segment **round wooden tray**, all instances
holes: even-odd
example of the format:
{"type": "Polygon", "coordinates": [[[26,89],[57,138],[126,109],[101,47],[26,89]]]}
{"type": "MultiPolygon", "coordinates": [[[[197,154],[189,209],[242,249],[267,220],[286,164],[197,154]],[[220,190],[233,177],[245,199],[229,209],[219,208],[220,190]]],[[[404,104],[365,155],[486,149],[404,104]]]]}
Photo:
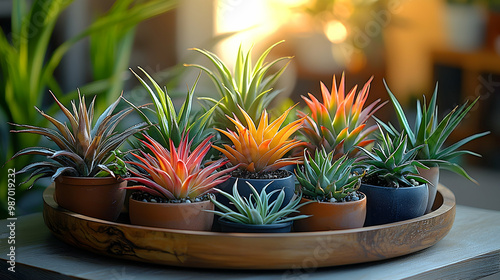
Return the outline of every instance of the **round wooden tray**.
{"type": "Polygon", "coordinates": [[[405,255],[430,247],[446,236],[453,224],[455,215],[455,198],[452,192],[440,184],[432,212],[418,218],[390,224],[346,230],[311,232],[296,232],[280,234],[257,234],[206,232],[165,229],[130,225],[127,221],[110,222],[74,213],[59,207],[53,199],[54,187],[48,187],[44,192],[44,222],[55,236],[68,244],[103,255],[144,262],[176,266],[235,269],[289,269],[333,266],[375,261],[405,255]]]}

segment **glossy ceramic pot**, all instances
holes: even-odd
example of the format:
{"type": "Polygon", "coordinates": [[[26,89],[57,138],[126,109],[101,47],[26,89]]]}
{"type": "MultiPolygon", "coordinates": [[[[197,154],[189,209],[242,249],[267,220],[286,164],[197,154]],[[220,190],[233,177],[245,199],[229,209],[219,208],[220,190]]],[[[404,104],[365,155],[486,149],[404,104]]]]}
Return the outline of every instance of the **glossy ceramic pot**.
{"type": "Polygon", "coordinates": [[[105,220],[112,221],[117,219],[123,208],[126,191],[121,188],[126,187],[127,182],[123,180],[118,180],[112,177],[80,177],[60,176],[55,179],[55,199],[59,206],[74,212],[88,216],[105,220]]]}
{"type": "Polygon", "coordinates": [[[290,232],[292,227],[293,221],[282,223],[271,224],[263,225],[243,224],[232,222],[222,218],[218,218],[218,223],[220,224],[220,228],[222,232],[246,233],[286,233],[290,232]]]}
{"type": "Polygon", "coordinates": [[[362,184],[359,190],[367,196],[367,211],[366,215],[365,226],[370,226],[391,223],[415,218],[424,215],[428,201],[428,194],[427,185],[423,184],[418,186],[394,188],[390,187],[378,186],[362,184]]]}

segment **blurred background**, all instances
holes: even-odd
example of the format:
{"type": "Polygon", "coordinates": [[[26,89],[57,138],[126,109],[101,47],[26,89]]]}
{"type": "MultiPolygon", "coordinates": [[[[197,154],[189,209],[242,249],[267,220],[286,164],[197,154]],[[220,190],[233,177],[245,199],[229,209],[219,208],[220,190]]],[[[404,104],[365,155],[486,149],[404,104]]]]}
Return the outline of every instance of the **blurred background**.
{"type": "MultiPolygon", "coordinates": [[[[319,96],[319,81],[331,88],[333,75],[339,76],[345,71],[347,88],[363,84],[373,75],[370,99],[389,100],[383,84],[383,78],[410,114],[415,102],[425,96],[429,98],[438,82],[439,86],[439,110],[443,115],[467,100],[480,98],[474,109],[451,137],[450,141],[485,131],[491,131],[490,135],[471,142],[465,148],[481,154],[482,158],[464,157],[461,164],[480,183],[480,187],[457,175],[442,171],[441,182],[454,191],[459,204],[499,210],[500,132],[500,0],[481,1],[435,0],[199,0],[168,1],[96,0],[22,1],[27,7],[15,7],[13,0],[0,0],[0,25],[8,41],[13,39],[19,26],[11,18],[28,13],[31,3],[39,4],[38,14],[32,13],[27,35],[44,46],[39,63],[53,67],[51,71],[40,79],[30,96],[21,89],[10,94],[8,83],[12,69],[4,48],[2,53],[0,118],[2,143],[1,147],[2,165],[14,152],[30,143],[22,143],[9,134],[7,122],[42,121],[32,106],[50,110],[52,103],[48,93],[49,89],[69,100],[75,97],[77,87],[85,94],[98,94],[103,103],[98,109],[106,105],[106,100],[114,100],[123,89],[125,97],[139,104],[148,102],[148,96],[128,69],[140,66],[165,84],[172,95],[182,97],[200,72],[194,68],[185,68],[182,63],[210,64],[205,58],[188,48],[196,47],[211,50],[229,65],[234,62],[239,45],[245,50],[253,48],[255,57],[275,42],[286,40],[271,52],[268,61],[283,56],[294,56],[278,86],[287,90],[279,96],[279,102],[286,99],[301,102],[300,96],[309,93],[319,96]],[[150,5],[142,9],[133,10],[140,5],[150,5]]],[[[42,186],[30,191],[20,191],[19,214],[40,209],[42,186]]],[[[203,74],[196,91],[198,96],[216,96],[216,90],[207,76],[203,74]]],[[[392,107],[390,103],[376,113],[377,118],[396,122],[392,107]]],[[[11,162],[2,171],[0,184],[6,185],[7,168],[21,163],[11,162]]],[[[6,187],[0,195],[1,200],[5,198],[6,187]]],[[[35,75],[35,70],[26,75],[35,75]]],[[[18,85],[26,87],[28,82],[18,85]]],[[[24,68],[17,66],[16,71],[24,68]]]]}

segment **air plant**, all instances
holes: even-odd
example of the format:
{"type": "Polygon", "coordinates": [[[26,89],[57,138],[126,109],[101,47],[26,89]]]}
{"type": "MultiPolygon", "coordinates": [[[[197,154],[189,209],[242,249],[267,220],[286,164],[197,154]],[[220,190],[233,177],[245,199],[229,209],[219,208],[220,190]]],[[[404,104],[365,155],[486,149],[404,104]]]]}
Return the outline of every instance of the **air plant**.
{"type": "Polygon", "coordinates": [[[308,97],[302,96],[309,108],[311,112],[310,116],[303,112],[298,111],[298,116],[305,118],[304,126],[299,130],[306,138],[308,142],[307,146],[310,153],[314,153],[315,149],[323,149],[329,152],[334,151],[334,160],[345,154],[349,154],[352,158],[357,146],[365,147],[373,142],[373,139],[368,139],[369,135],[377,129],[376,125],[367,127],[367,122],[374,113],[386,103],[385,102],[375,107],[381,100],[376,100],[365,108],[363,108],[369,93],[371,78],[356,95],[357,86],[353,87],[348,93],[345,90],[345,79],[342,73],[342,77],[338,88],[337,89],[335,74],[333,77],[333,88],[331,93],[323,83],[320,83],[323,102],[321,102],[309,92],[308,97]]]}
{"type": "Polygon", "coordinates": [[[11,124],[24,129],[10,131],[14,133],[26,133],[46,136],[52,142],[57,145],[58,149],[46,147],[28,147],[16,153],[11,160],[24,155],[38,155],[45,156],[48,160],[31,163],[20,170],[16,174],[31,173],[29,177],[23,184],[35,178],[32,185],[41,178],[49,177],[53,180],[62,175],[81,177],[93,177],[105,174],[115,175],[112,169],[117,170],[117,161],[111,158],[118,159],[115,152],[130,136],[147,128],[146,123],[140,123],[132,126],[121,132],[116,131],[117,125],[132,111],[131,107],[112,114],[120,100],[121,96],[104,111],[93,124],[95,97],[87,109],[84,96],[79,95],[79,101],[78,108],[72,100],[72,106],[73,112],[66,108],[51,92],[52,96],[62,112],[68,120],[71,128],[35,107],[38,112],[53,125],[56,129],[19,124],[11,124]]]}
{"type": "Polygon", "coordinates": [[[271,68],[281,61],[290,59],[290,57],[281,57],[269,63],[265,63],[266,57],[275,46],[283,42],[283,40],[273,45],[263,52],[255,64],[252,67],[251,48],[245,55],[240,45],[237,56],[233,74],[221,59],[213,53],[206,50],[196,48],[192,49],[204,55],[212,62],[216,72],[214,73],[205,66],[193,64],[185,64],[185,66],[197,67],[205,72],[212,80],[216,87],[220,97],[220,101],[213,98],[202,98],[212,107],[217,107],[214,116],[215,127],[222,129],[227,128],[234,129],[233,123],[226,118],[226,115],[232,116],[234,113],[238,119],[243,120],[244,116],[240,112],[239,107],[243,108],[253,122],[257,123],[261,115],[262,108],[266,108],[270,103],[282,90],[272,88],[287,67],[289,62],[284,65],[276,72],[269,74],[271,68]]]}
{"type": "Polygon", "coordinates": [[[127,163],[137,168],[135,170],[131,168],[129,170],[133,176],[124,179],[142,184],[141,186],[131,186],[126,188],[141,191],[170,200],[176,200],[185,198],[194,199],[202,196],[211,191],[213,187],[218,185],[228,179],[231,175],[226,175],[238,167],[238,165],[219,171],[215,171],[223,166],[230,161],[224,159],[220,159],[203,168],[203,159],[210,149],[211,145],[210,141],[213,136],[208,137],[191,152],[192,141],[187,134],[182,137],[180,144],[176,146],[171,139],[169,150],[147,135],[143,135],[146,141],[141,140],[145,147],[149,149],[152,155],[141,151],[141,155],[131,153],[139,162],[127,161],[127,163]]]}
{"type": "Polygon", "coordinates": [[[241,106],[239,109],[249,126],[245,126],[236,116],[233,118],[226,116],[236,126],[236,131],[215,129],[229,138],[233,145],[223,144],[223,147],[213,146],[219,151],[227,157],[232,166],[239,165],[240,169],[255,173],[270,172],[289,165],[295,165],[302,162],[302,157],[288,157],[287,153],[293,149],[304,145],[302,141],[290,138],[303,124],[303,118],[292,122],[280,129],[280,128],[293,106],[287,110],[275,120],[269,123],[269,117],[265,108],[262,112],[258,126],[257,127],[253,121],[241,106]]]}

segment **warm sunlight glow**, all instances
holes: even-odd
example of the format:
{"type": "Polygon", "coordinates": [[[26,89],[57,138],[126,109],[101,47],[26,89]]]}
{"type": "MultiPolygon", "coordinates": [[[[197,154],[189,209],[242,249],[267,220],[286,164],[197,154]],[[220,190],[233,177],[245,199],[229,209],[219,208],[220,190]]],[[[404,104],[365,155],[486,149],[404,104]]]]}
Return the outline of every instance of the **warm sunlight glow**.
{"type": "Polygon", "coordinates": [[[336,20],[332,20],[325,25],[325,33],[329,40],[333,43],[340,43],[344,42],[347,37],[347,30],[345,26],[340,22],[336,20]]]}

